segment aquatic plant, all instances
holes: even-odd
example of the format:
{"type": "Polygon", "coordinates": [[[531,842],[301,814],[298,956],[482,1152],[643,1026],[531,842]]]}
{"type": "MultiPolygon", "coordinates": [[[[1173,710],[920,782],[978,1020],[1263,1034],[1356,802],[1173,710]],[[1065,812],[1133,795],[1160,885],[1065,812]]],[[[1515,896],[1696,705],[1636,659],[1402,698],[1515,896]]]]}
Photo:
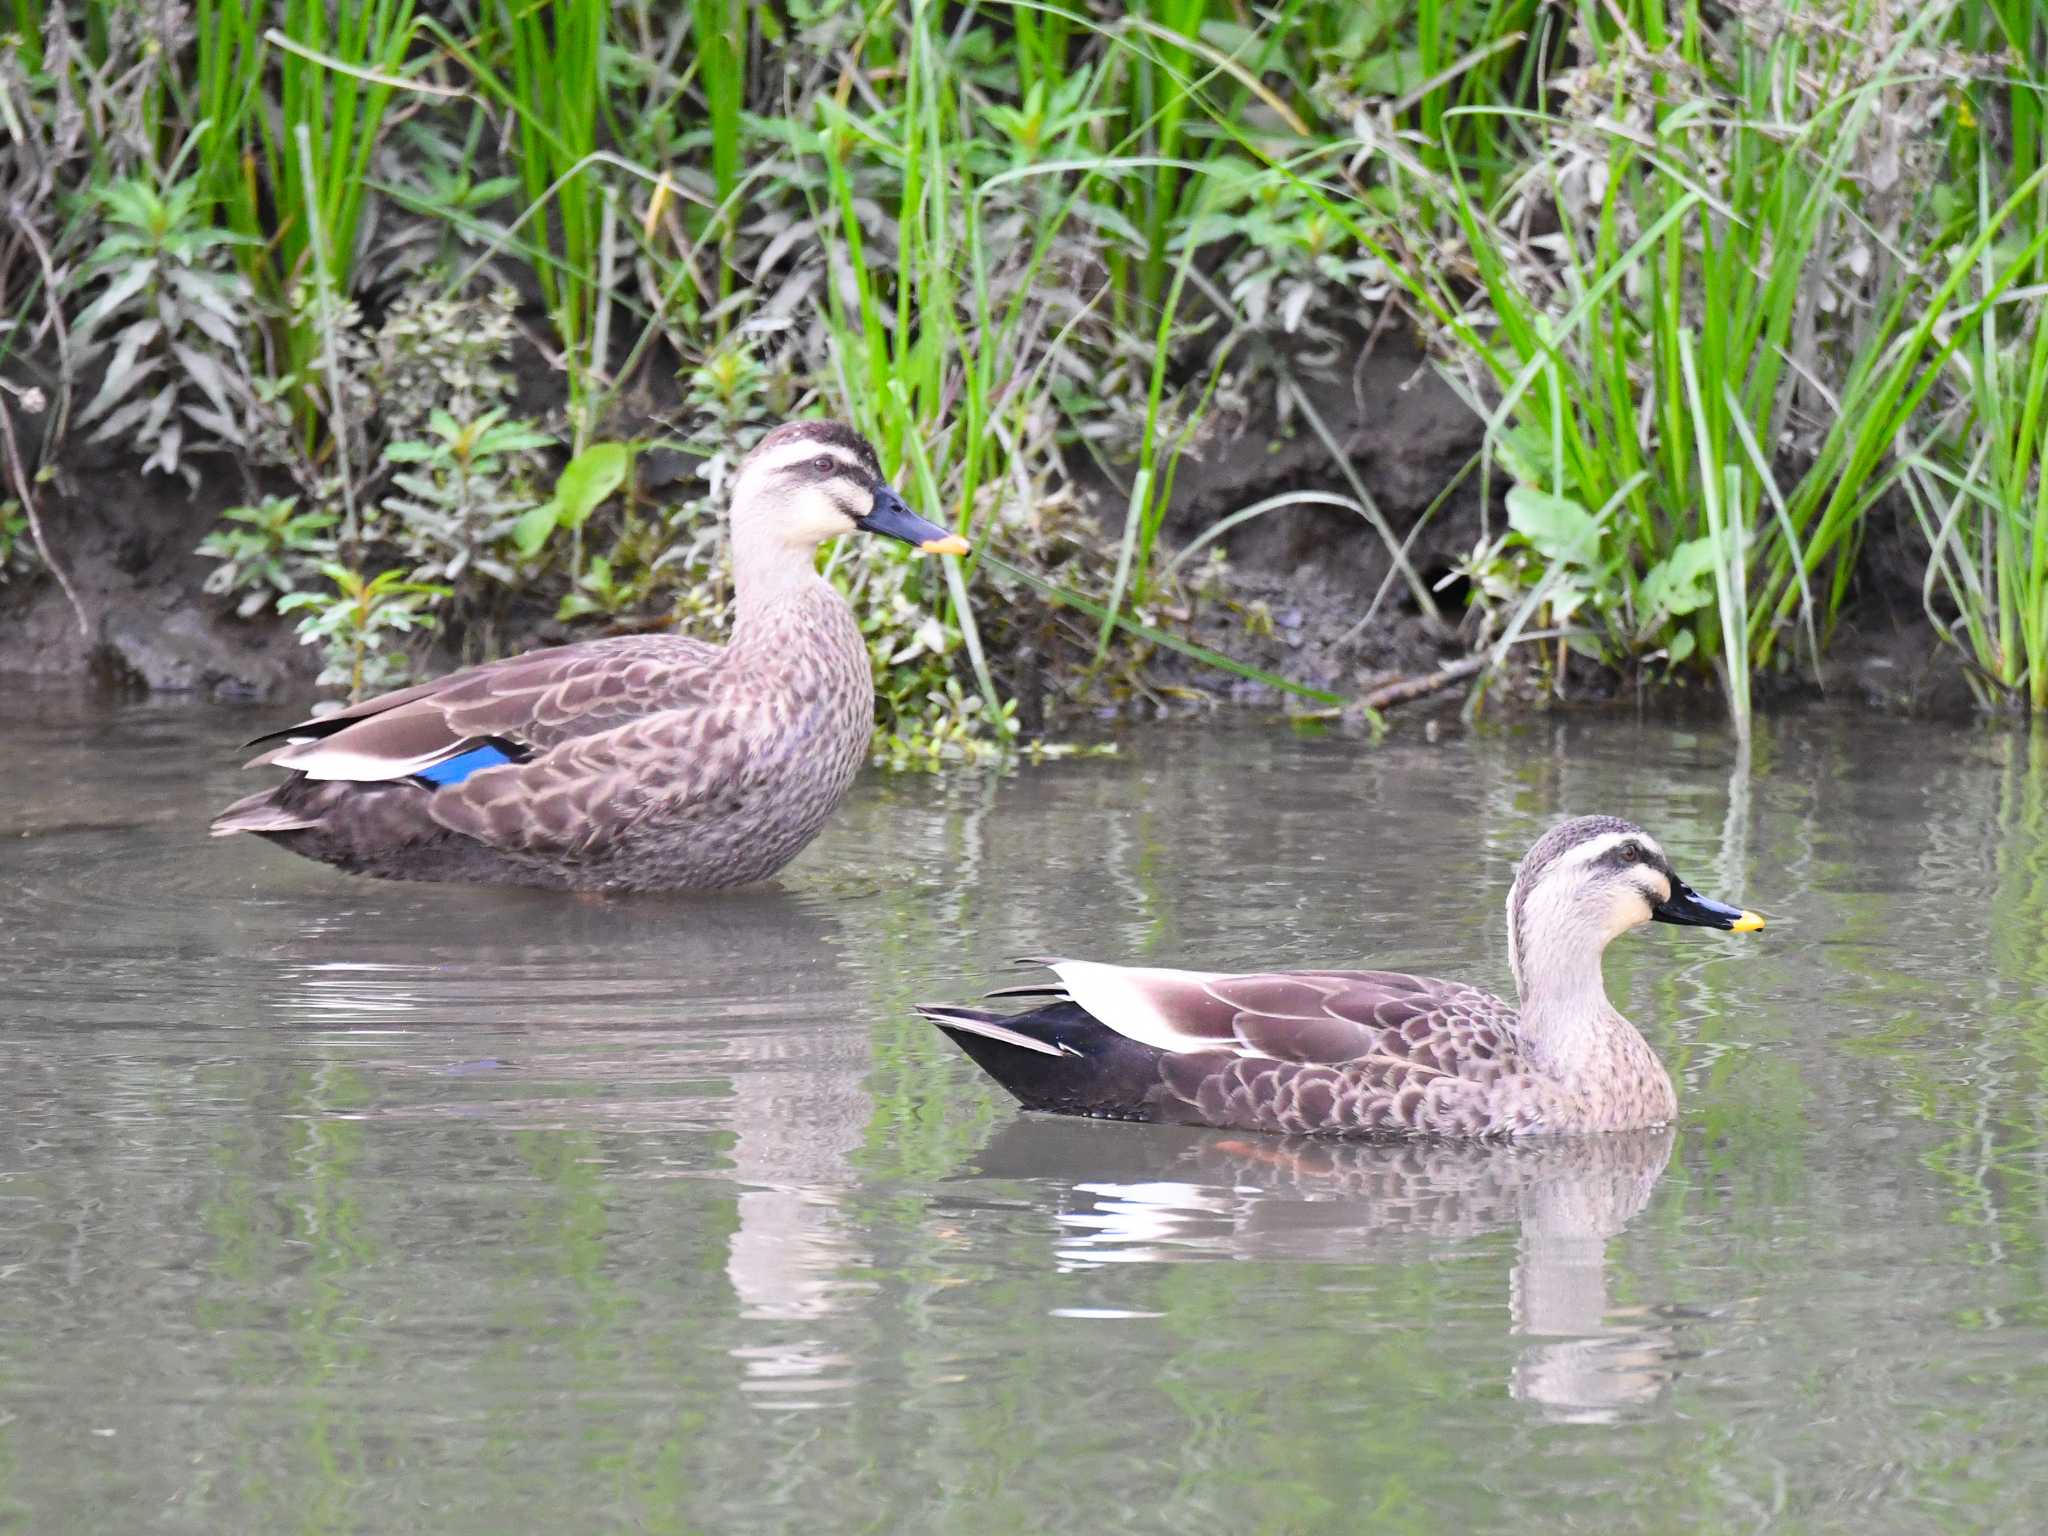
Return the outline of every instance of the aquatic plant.
{"type": "Polygon", "coordinates": [[[34,545],[27,518],[18,501],[10,499],[0,502],[0,583],[34,569],[34,545]]]}
{"type": "Polygon", "coordinates": [[[497,555],[531,511],[535,499],[518,475],[522,457],[554,443],[553,438],[495,405],[463,421],[438,408],[431,413],[421,437],[389,443],[383,450],[384,463],[394,467],[391,491],[379,502],[379,516],[390,520],[395,542],[420,557],[413,578],[458,583],[472,565],[501,583],[514,580],[514,567],[497,555]]]}
{"type": "MultiPolygon", "coordinates": [[[[310,379],[321,368],[322,316],[330,304],[354,297],[364,222],[371,206],[370,173],[398,92],[417,88],[406,77],[416,29],[412,0],[373,0],[336,8],[321,0],[198,0],[194,11],[192,79],[181,83],[196,93],[192,125],[198,180],[242,245],[243,272],[284,323],[279,342],[279,372],[310,379]],[[291,303],[292,293],[301,287],[320,296],[318,305],[291,303]]],[[[336,402],[316,388],[289,395],[295,426],[309,452],[318,451],[317,430],[336,402]]]]}
{"type": "Polygon", "coordinates": [[[236,594],[236,615],[246,620],[263,611],[273,600],[298,591],[336,551],[332,530],[338,518],[332,511],[300,511],[299,498],[271,496],[254,505],[229,508],[223,515],[223,525],[203,539],[196,552],[219,562],[206,578],[203,589],[212,595],[236,594]]]}
{"type": "MultiPolygon", "coordinates": [[[[1540,556],[1503,629],[1512,634],[1538,611],[1596,621],[1575,643],[1607,663],[1698,658],[1720,671],[1737,731],[1748,731],[1751,672],[1795,645],[1815,657],[1846,596],[1863,528],[1897,473],[1893,452],[1952,346],[1941,339],[1957,318],[1973,322],[1995,295],[1968,304],[1942,251],[1952,239],[1930,194],[1951,72],[1928,52],[1952,5],[1896,13],[1885,28],[1847,26],[1839,7],[1783,7],[1773,28],[1676,29],[1660,4],[1642,3],[1634,25],[1585,23],[1576,67],[1549,78],[1555,110],[1457,108],[1508,119],[1534,150],[1525,169],[1488,199],[1456,170],[1445,184],[1461,243],[1410,254],[1402,274],[1486,425],[1491,462],[1510,479],[1509,535],[1540,556]],[[1561,543],[1564,522],[1586,531],[1561,543]],[[1712,602],[1690,600],[1707,581],[1712,602]]],[[[1961,233],[1972,264],[2009,228],[2024,199],[2016,193],[1961,233]]]]}
{"type": "Polygon", "coordinates": [[[296,627],[302,645],[319,645],[326,663],[316,680],[319,686],[342,689],[348,701],[399,686],[409,679],[412,661],[398,639],[430,624],[432,607],[451,593],[448,586],[409,580],[401,570],[386,569],[371,577],[330,560],[319,567],[332,591],[295,591],[278,600],[280,613],[304,612],[296,627]]]}
{"type": "Polygon", "coordinates": [[[1961,328],[1944,379],[1947,407],[1906,452],[1902,484],[1930,550],[1924,590],[1932,618],[1970,659],[1965,675],[1986,706],[2048,709],[2048,327],[2041,300],[2048,287],[2048,253],[2037,233],[2048,226],[2048,184],[2040,175],[2048,150],[2048,14],[2014,0],[1999,0],[1962,18],[1980,29],[1970,41],[2001,56],[2002,70],[1969,81],[1955,121],[1954,157],[1969,170],[1973,197],[1962,203],[1956,220],[1982,229],[1997,218],[2002,193],[2018,200],[2006,225],[2037,236],[1974,243],[1963,292],[1972,320],[1961,328]],[[2001,158],[1976,127],[1983,119],[2007,121],[2009,155],[2001,158]]]}
{"type": "Polygon", "coordinates": [[[98,370],[99,384],[73,422],[94,441],[121,440],[141,448],[143,470],[177,474],[196,487],[199,471],[185,459],[185,446],[222,451],[249,446],[245,421],[252,396],[251,329],[258,316],[248,284],[233,268],[231,256],[247,239],[216,225],[196,179],[185,178],[158,185],[145,176],[118,178],[91,190],[101,232],[98,242],[71,274],[69,288],[85,302],[71,323],[71,368],[98,370]]]}
{"type": "Polygon", "coordinates": [[[977,551],[942,577],[878,547],[840,553],[833,577],[861,589],[884,700],[878,743],[999,745],[1009,734],[1013,641],[1057,634],[1057,692],[1077,693],[1163,646],[1255,681],[1264,675],[1176,635],[1186,562],[1253,518],[1341,505],[1376,530],[1388,576],[1359,606],[1450,620],[1306,384],[1339,374],[1402,305],[1485,424],[1483,535],[1465,570],[1479,609],[1466,632],[1492,653],[1555,627],[1554,671],[1716,671],[1742,728],[1754,672],[1808,668],[1853,591],[1867,534],[1909,507],[1929,545],[1929,606],[1996,698],[2048,702],[2039,444],[2048,371],[2032,309],[2043,279],[2042,16],[2024,0],[1882,8],[1857,0],[1771,0],[1732,11],[1672,0],[1567,9],[1530,0],[1291,0],[1271,13],[1171,0],[1121,10],[814,0],[769,15],[723,1],[579,0],[434,8],[386,0],[341,15],[308,0],[202,0],[191,14],[23,2],[0,71],[12,137],[0,163],[23,232],[0,252],[17,330],[49,353],[60,445],[70,384],[91,361],[84,429],[138,434],[159,468],[226,448],[257,478],[209,545],[215,586],[259,614],[319,551],[277,552],[259,524],[292,496],[343,566],[450,588],[394,639],[484,647],[514,607],[578,627],[695,622],[721,610],[720,478],[764,424],[821,406],[856,420],[918,503],[969,536],[977,551]],[[1184,551],[1164,547],[1180,469],[1224,420],[1323,444],[1327,473],[1223,515],[1184,551]],[[1083,471],[1123,515],[1076,535],[1074,474],[1083,471]],[[175,339],[132,272],[151,261],[179,306],[175,339]],[[554,393],[512,385],[540,364],[554,393]]]}

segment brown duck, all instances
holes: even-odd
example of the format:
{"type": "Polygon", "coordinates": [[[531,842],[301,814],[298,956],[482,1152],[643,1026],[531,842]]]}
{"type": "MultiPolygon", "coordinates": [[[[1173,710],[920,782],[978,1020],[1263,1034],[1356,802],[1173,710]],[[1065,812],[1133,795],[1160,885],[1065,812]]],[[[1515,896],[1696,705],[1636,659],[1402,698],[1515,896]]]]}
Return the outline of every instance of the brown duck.
{"type": "Polygon", "coordinates": [[[1642,1036],[1608,1001],[1601,975],[1601,956],[1609,941],[1649,920],[1749,933],[1765,925],[1758,915],[1703,897],[1679,880],[1662,850],[1642,828],[1608,816],[1565,821],[1538,841],[1520,866],[1507,903],[1510,955],[1521,1007],[1465,983],[1385,971],[1331,971],[1224,974],[1047,959],[1060,985],[1007,989],[991,996],[1052,996],[1048,1005],[1014,1016],[946,1005],[919,1008],[1028,1109],[1284,1133],[1483,1138],[1640,1130],[1667,1123],[1677,1108],[1671,1080],[1642,1036]]]}
{"type": "Polygon", "coordinates": [[[964,554],[965,541],[911,512],[884,481],[871,445],[840,423],[805,421],[778,426],[748,455],[736,476],[730,512],[736,615],[729,645],[673,636],[616,636],[548,649],[453,673],[257,739],[286,743],[254,760],[294,771],[285,783],[235,802],[211,824],[215,837],[248,832],[346,871],[392,878],[608,890],[718,888],[759,881],[776,873],[816,836],[851,786],[873,733],[873,687],[865,643],[850,608],[815,568],[820,543],[857,529],[899,539],[932,554],[964,554]]]}

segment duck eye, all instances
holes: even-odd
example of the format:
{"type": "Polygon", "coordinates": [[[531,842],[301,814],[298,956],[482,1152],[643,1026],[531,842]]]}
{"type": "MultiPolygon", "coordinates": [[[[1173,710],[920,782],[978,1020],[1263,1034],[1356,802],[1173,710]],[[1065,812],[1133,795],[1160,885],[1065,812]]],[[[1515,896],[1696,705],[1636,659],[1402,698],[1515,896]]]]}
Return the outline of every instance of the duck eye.
{"type": "Polygon", "coordinates": [[[1642,851],[1639,845],[1632,843],[1625,843],[1620,850],[1620,857],[1625,864],[1636,864],[1642,859],[1642,851]]]}
{"type": "Polygon", "coordinates": [[[835,472],[838,467],[837,462],[829,456],[822,456],[814,461],[813,468],[814,472],[821,476],[826,476],[835,472]]]}

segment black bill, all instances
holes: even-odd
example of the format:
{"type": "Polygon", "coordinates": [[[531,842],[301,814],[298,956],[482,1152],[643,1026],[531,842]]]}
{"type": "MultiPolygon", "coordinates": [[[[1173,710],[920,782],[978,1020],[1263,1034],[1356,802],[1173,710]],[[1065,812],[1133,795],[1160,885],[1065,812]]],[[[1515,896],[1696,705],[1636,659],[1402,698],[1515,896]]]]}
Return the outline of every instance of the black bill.
{"type": "Polygon", "coordinates": [[[891,488],[882,485],[876,490],[871,511],[856,524],[862,530],[897,539],[930,554],[966,554],[970,548],[967,541],[913,512],[891,488]]]}
{"type": "Polygon", "coordinates": [[[1759,914],[1702,896],[1687,885],[1673,878],[1671,898],[1652,907],[1652,920],[1678,925],[1697,926],[1737,932],[1750,932],[1762,929],[1766,924],[1759,914]]]}

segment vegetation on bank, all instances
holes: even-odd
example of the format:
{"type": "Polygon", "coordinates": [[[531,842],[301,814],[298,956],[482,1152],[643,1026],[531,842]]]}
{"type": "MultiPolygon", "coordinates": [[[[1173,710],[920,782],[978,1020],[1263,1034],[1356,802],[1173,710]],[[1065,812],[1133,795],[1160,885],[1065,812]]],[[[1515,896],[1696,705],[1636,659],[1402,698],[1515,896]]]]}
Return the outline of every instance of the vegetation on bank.
{"type": "Polygon", "coordinates": [[[776,419],[817,407],[859,424],[915,504],[969,536],[976,554],[942,567],[860,540],[832,556],[871,634],[886,750],[901,758],[977,754],[1014,733],[1005,670],[1022,605],[1055,595],[1078,689],[1125,643],[1169,644],[1177,589],[1204,576],[1160,541],[1182,458],[1245,420],[1319,436],[1332,448],[1328,487],[1240,508],[1224,524],[1309,503],[1350,506],[1386,541],[1391,574],[1359,607],[1443,608],[1317,415],[1303,381],[1348,369],[1375,326],[1413,324],[1483,422],[1487,524],[1463,574],[1470,609],[1440,614],[1496,654],[1533,635],[1560,674],[1574,652],[1622,673],[1711,672],[1744,732],[1756,674],[1811,666],[1850,595],[1872,532],[1903,523],[1925,551],[1927,607],[1988,705],[2048,706],[2048,15],[2032,0],[1273,0],[1147,0],[1140,4],[515,0],[328,6],[320,0],[10,0],[0,52],[0,165],[13,226],[0,251],[10,325],[0,369],[0,581],[64,563],[66,529],[39,515],[43,477],[68,436],[132,444],[148,473],[196,479],[206,459],[240,467],[249,492],[206,541],[214,589],[253,622],[275,608],[324,651],[328,684],[360,692],[403,677],[411,638],[438,627],[486,649],[495,624],[539,596],[571,626],[709,622],[723,606],[718,496],[738,457],[776,419]],[[1071,475],[1085,462],[1123,496],[1121,537],[1080,536],[1071,475]],[[519,390],[514,360],[538,352],[560,383],[545,402],[519,390]]]}

